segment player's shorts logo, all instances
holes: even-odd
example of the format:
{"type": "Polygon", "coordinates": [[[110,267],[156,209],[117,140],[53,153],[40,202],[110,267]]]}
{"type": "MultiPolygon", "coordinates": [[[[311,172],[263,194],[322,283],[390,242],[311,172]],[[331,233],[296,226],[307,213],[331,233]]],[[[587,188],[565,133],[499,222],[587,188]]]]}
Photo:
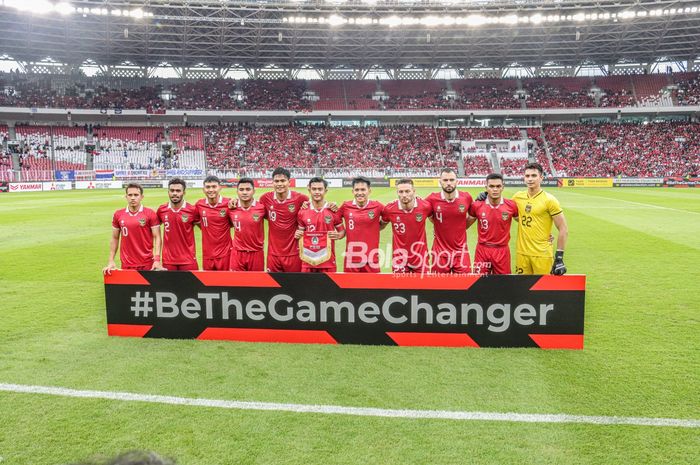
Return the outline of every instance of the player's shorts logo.
{"type": "Polygon", "coordinates": [[[423,215],[421,214],[416,214],[416,220],[417,222],[421,222],[423,218],[423,215]]]}
{"type": "Polygon", "coordinates": [[[226,213],[226,209],[220,209],[219,211],[220,217],[225,217],[227,212],[226,213]]]}
{"type": "Polygon", "coordinates": [[[324,215],[324,221],[326,224],[330,224],[331,223],[331,219],[332,219],[330,215],[324,215]]]}
{"type": "Polygon", "coordinates": [[[182,220],[182,222],[187,223],[189,218],[190,217],[186,214],[183,214],[181,218],[182,220]]]}
{"type": "Polygon", "coordinates": [[[507,212],[502,212],[502,219],[503,221],[507,221],[509,218],[509,213],[507,212]]]}
{"type": "Polygon", "coordinates": [[[370,220],[374,219],[375,215],[375,212],[372,210],[371,209],[368,213],[368,216],[370,220]]]}
{"type": "Polygon", "coordinates": [[[140,220],[139,218],[139,223],[141,227],[145,226],[146,224],[146,220],[145,218],[141,218],[140,220]]]}
{"type": "Polygon", "coordinates": [[[295,211],[295,205],[293,204],[289,204],[288,207],[289,212],[292,213],[295,211]]]}
{"type": "Polygon", "coordinates": [[[527,204],[525,208],[525,212],[528,213],[530,213],[532,209],[532,205],[531,204],[527,204]]]}

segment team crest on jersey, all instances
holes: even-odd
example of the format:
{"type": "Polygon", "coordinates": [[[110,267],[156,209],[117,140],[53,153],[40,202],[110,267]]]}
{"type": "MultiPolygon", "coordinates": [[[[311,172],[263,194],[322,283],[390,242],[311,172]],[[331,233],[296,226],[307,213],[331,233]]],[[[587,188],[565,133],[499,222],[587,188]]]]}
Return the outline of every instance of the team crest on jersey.
{"type": "Polygon", "coordinates": [[[254,222],[258,222],[258,221],[260,217],[258,214],[253,214],[252,217],[254,222]]]}
{"type": "MultiPolygon", "coordinates": [[[[182,222],[187,223],[189,218],[188,214],[183,214],[181,218],[182,220],[182,222]]],[[[167,220],[167,217],[166,218],[167,220]]]]}
{"type": "Polygon", "coordinates": [[[421,222],[423,218],[423,215],[421,214],[416,214],[416,220],[417,222],[421,222]]]}
{"type": "Polygon", "coordinates": [[[141,218],[140,220],[139,218],[139,223],[142,227],[146,225],[146,220],[145,218],[141,218]]]}
{"type": "Polygon", "coordinates": [[[458,208],[460,213],[464,213],[466,209],[465,205],[463,204],[459,204],[458,208]]]}
{"type": "Polygon", "coordinates": [[[293,204],[289,204],[288,207],[289,212],[292,213],[295,211],[295,205],[293,204]]]}
{"type": "Polygon", "coordinates": [[[220,217],[225,217],[227,212],[226,213],[226,209],[222,209],[220,210],[219,211],[220,217]]]}
{"type": "Polygon", "coordinates": [[[507,212],[502,212],[502,219],[503,221],[507,221],[509,218],[509,213],[507,212]]]}
{"type": "Polygon", "coordinates": [[[531,204],[527,204],[525,208],[525,212],[528,213],[530,213],[532,209],[532,205],[531,204]]]}
{"type": "Polygon", "coordinates": [[[375,215],[375,212],[372,210],[371,209],[368,213],[368,216],[370,220],[374,219],[375,215]]]}
{"type": "Polygon", "coordinates": [[[324,221],[326,224],[330,224],[331,223],[331,219],[332,219],[330,215],[324,215],[324,221]]]}

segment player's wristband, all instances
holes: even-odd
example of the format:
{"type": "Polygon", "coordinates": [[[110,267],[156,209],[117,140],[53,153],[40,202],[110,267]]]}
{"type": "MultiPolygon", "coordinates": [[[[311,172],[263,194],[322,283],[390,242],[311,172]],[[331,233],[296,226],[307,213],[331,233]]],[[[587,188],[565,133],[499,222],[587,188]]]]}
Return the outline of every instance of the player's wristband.
{"type": "Polygon", "coordinates": [[[161,256],[157,255],[154,256],[154,261],[156,262],[160,262],[161,260],[161,256]]]}
{"type": "Polygon", "coordinates": [[[563,250],[557,250],[555,254],[555,259],[558,260],[563,260],[564,252],[563,250]]]}

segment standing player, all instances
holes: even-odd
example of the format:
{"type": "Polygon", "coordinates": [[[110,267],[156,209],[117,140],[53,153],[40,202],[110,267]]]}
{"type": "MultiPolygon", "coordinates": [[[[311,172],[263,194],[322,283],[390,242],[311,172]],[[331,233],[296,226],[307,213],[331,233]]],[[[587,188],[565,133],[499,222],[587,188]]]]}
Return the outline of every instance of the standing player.
{"type": "Polygon", "coordinates": [[[430,194],[425,200],[429,202],[433,210],[434,238],[432,250],[433,254],[433,262],[432,271],[443,273],[470,273],[470,261],[466,235],[468,211],[473,201],[469,193],[457,190],[457,177],[455,171],[450,168],[445,168],[441,171],[440,180],[441,192],[430,194]]]}
{"type": "Polygon", "coordinates": [[[273,186],[274,191],[263,194],[260,198],[260,203],[266,208],[269,228],[268,236],[267,269],[271,272],[300,272],[302,265],[295,235],[297,228],[297,215],[303,204],[309,200],[307,196],[289,189],[291,174],[287,169],[279,167],[272,172],[273,186]]]}
{"type": "Polygon", "coordinates": [[[474,258],[474,273],[481,274],[511,274],[511,257],[509,247],[511,220],[518,217],[518,208],[515,202],[502,197],[504,186],[503,176],[499,174],[493,173],[486,176],[486,191],[488,196],[486,200],[473,202],[469,210],[468,227],[476,221],[478,225],[478,241],[474,258]]]}
{"type": "Polygon", "coordinates": [[[543,167],[537,163],[530,163],[525,167],[524,180],[527,190],[517,192],[513,197],[518,207],[519,216],[516,252],[516,274],[546,274],[563,275],[567,271],[563,261],[564,251],[568,236],[568,227],[561,206],[555,197],[541,189],[541,183],[543,179],[543,167]],[[550,234],[553,222],[558,229],[557,250],[553,257],[550,239],[550,234]]]}
{"type": "Polygon", "coordinates": [[[308,208],[298,211],[298,228],[295,234],[296,239],[301,239],[299,247],[299,256],[302,261],[301,272],[337,272],[335,257],[335,240],[342,239],[345,235],[342,217],[337,213],[332,212],[325,198],[328,182],[320,177],[314,177],[309,182],[309,192],[311,196],[311,203],[308,208]]]}
{"type": "Polygon", "coordinates": [[[387,223],[381,221],[381,214],[383,206],[380,202],[368,199],[371,192],[371,183],[369,179],[362,177],[357,177],[352,180],[352,189],[354,200],[344,202],[338,211],[339,216],[345,220],[346,244],[344,264],[344,272],[369,272],[376,273],[380,272],[379,255],[380,230],[384,228],[387,223]]]}
{"type": "Polygon", "coordinates": [[[401,179],[396,182],[398,199],[387,204],[382,211],[382,221],[393,223],[392,258],[392,272],[397,273],[426,273],[430,267],[425,225],[427,220],[433,213],[432,208],[428,202],[415,196],[415,188],[412,179],[401,179]]]}
{"type": "Polygon", "coordinates": [[[231,252],[230,267],[232,271],[264,271],[265,266],[263,249],[264,241],[264,218],[266,218],[266,211],[264,206],[254,198],[255,189],[254,182],[251,178],[242,178],[238,181],[237,190],[238,201],[236,207],[228,212],[234,231],[234,235],[231,252]]]}
{"type": "Polygon", "coordinates": [[[186,182],[179,178],[173,178],[168,183],[168,194],[170,201],[160,206],[157,211],[158,219],[163,225],[163,244],[162,249],[163,267],[168,270],[198,270],[194,233],[194,225],[200,221],[195,205],[187,203],[184,199],[186,188],[186,182]]]}
{"type": "Polygon", "coordinates": [[[127,270],[152,270],[162,269],[161,258],[158,254],[161,248],[160,224],[156,213],[151,209],[142,206],[143,194],[143,189],[141,185],[136,183],[129,183],[126,187],[127,208],[118,210],[114,213],[112,223],[113,229],[111,238],[108,265],[102,269],[104,274],[111,274],[111,270],[116,270],[115,258],[118,248],[120,253],[121,268],[127,270]],[[156,255],[154,255],[154,239],[156,255]]]}
{"type": "Polygon", "coordinates": [[[231,224],[228,213],[228,205],[229,199],[220,195],[222,187],[219,178],[215,176],[206,176],[202,187],[206,198],[196,201],[196,211],[199,216],[202,235],[203,270],[228,271],[231,251],[231,239],[230,230],[231,224]]]}

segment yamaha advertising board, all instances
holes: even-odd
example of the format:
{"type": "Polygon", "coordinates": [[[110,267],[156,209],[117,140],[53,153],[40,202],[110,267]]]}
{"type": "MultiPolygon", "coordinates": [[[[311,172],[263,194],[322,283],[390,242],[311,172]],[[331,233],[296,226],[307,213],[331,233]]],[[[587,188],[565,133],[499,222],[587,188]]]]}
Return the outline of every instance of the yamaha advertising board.
{"type": "Polygon", "coordinates": [[[536,347],[552,349],[583,349],[585,275],[550,276],[503,275],[499,276],[451,275],[335,274],[238,272],[196,272],[115,271],[104,278],[105,285],[108,334],[118,336],[270,342],[471,347],[536,347]]]}

